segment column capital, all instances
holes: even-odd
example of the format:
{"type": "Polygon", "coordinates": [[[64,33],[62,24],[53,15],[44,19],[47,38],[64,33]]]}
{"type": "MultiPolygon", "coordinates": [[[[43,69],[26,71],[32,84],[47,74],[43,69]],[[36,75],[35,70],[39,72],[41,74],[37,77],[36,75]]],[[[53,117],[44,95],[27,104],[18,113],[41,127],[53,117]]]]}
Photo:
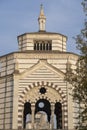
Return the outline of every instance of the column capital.
{"type": "Polygon", "coordinates": [[[31,103],[31,109],[32,111],[35,110],[35,103],[33,103],[35,102],[31,103]]]}
{"type": "Polygon", "coordinates": [[[35,108],[35,102],[32,102],[31,105],[32,117],[32,129],[34,129],[34,120],[35,108]]]}
{"type": "Polygon", "coordinates": [[[55,103],[53,102],[51,102],[51,108],[53,111],[55,107],[55,103]]]}
{"type": "Polygon", "coordinates": [[[51,102],[51,129],[55,128],[54,127],[54,115],[55,103],[53,102],[51,102]]]}
{"type": "Polygon", "coordinates": [[[32,101],[31,106],[35,106],[35,102],[33,102],[32,101]]]}
{"type": "Polygon", "coordinates": [[[56,104],[53,102],[51,102],[51,106],[54,106],[56,104]]]}

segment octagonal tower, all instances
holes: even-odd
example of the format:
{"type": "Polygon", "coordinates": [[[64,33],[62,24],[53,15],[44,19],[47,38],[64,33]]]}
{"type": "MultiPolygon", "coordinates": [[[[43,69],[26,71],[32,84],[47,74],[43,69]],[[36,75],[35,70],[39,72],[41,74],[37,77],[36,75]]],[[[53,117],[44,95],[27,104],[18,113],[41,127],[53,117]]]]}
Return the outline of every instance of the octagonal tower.
{"type": "Polygon", "coordinates": [[[69,83],[64,80],[66,75],[65,74],[67,67],[70,65],[72,69],[76,69],[76,62],[78,58],[77,54],[71,53],[66,51],[66,47],[67,37],[61,34],[52,32],[47,32],[45,29],[46,17],[45,17],[43,8],[41,5],[40,15],[38,19],[39,25],[39,31],[37,32],[29,33],[25,33],[17,37],[19,49],[18,52],[14,52],[0,57],[0,67],[1,65],[0,72],[0,129],[35,129],[73,129],[78,122],[75,117],[78,112],[79,108],[75,108],[75,104],[72,99],[72,97],[70,93],[72,93],[72,87],[69,83]],[[75,111],[77,113],[74,115],[75,111]]]}

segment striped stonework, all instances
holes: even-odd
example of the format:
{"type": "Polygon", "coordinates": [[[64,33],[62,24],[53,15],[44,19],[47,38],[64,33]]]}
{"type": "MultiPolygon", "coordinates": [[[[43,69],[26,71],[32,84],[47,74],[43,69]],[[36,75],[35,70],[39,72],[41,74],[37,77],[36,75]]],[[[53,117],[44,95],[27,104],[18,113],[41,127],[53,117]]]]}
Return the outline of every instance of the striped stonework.
{"type": "MultiPolygon", "coordinates": [[[[59,115],[56,114],[56,119],[58,115],[60,119],[62,115],[62,122],[59,121],[57,124],[57,127],[61,127],[61,122],[62,124],[62,129],[74,129],[74,127],[77,122],[78,125],[78,121],[76,118],[76,112],[78,115],[79,107],[76,103],[74,103],[70,93],[72,94],[72,85],[71,85],[64,80],[66,75],[66,71],[69,65],[73,71],[76,69],[76,63],[78,59],[78,55],[73,53],[67,52],[66,51],[66,47],[67,37],[59,33],[55,33],[44,31],[43,32],[41,28],[40,29],[39,32],[25,33],[17,37],[19,50],[18,52],[9,53],[9,54],[2,56],[0,56],[0,129],[20,129],[26,126],[23,123],[23,115],[24,109],[27,111],[24,107],[25,103],[29,102],[32,109],[32,103],[35,105],[36,102],[37,106],[39,101],[43,101],[42,99],[46,99],[44,101],[48,101],[49,107],[50,105],[52,115],[56,113],[52,112],[56,111],[59,113],[62,105],[62,113],[59,115]],[[41,88],[45,89],[46,93],[41,93],[41,88]],[[55,110],[56,109],[56,105],[61,105],[57,107],[59,110],[55,110]],[[53,109],[51,105],[55,105],[55,109],[53,109]]],[[[34,126],[34,111],[31,110],[32,115],[32,126],[34,126]]],[[[43,18],[41,16],[40,18],[40,26],[45,23],[41,22],[43,18]]],[[[34,110],[36,106],[35,107],[34,105],[33,110],[34,110]]],[[[25,118],[24,121],[26,120],[25,118]]]]}
{"type": "Polygon", "coordinates": [[[0,129],[6,129],[7,128],[8,129],[12,127],[12,115],[13,109],[12,111],[13,105],[13,86],[12,88],[13,84],[13,76],[11,75],[6,76],[8,77],[0,77],[0,129]]]}
{"type": "MultiPolygon", "coordinates": [[[[67,111],[68,113],[67,106],[67,102],[66,97],[62,90],[58,86],[54,86],[54,84],[49,82],[45,82],[44,81],[40,82],[36,82],[31,85],[30,85],[26,88],[24,90],[20,95],[19,97],[18,108],[18,128],[22,128],[23,126],[23,115],[24,103],[27,102],[31,102],[29,103],[33,102],[28,99],[25,100],[24,98],[26,94],[34,88],[37,88],[38,86],[38,88],[42,86],[46,86],[51,88],[55,90],[56,90],[56,92],[60,95],[61,99],[60,101],[62,105],[63,119],[63,128],[67,128],[68,126],[68,115],[67,111]]],[[[40,97],[36,95],[36,99],[35,102],[40,99],[42,98],[45,99],[45,98],[51,102],[51,99],[50,99],[48,94],[48,97],[45,97],[44,95],[41,97],[40,97]]],[[[56,104],[56,101],[59,99],[56,99],[55,102],[56,104]]]]}

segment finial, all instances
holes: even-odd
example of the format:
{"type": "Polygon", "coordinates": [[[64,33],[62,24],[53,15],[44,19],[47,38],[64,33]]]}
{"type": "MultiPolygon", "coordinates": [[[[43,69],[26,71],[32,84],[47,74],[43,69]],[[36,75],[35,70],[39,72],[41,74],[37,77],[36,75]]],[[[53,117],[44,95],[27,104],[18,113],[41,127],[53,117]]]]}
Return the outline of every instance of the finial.
{"type": "Polygon", "coordinates": [[[39,31],[45,31],[45,28],[46,18],[44,14],[43,4],[41,4],[40,7],[40,14],[38,19],[39,25],[39,31]]]}
{"type": "Polygon", "coordinates": [[[39,5],[41,6],[41,9],[43,9],[43,4],[39,5]]]}
{"type": "Polygon", "coordinates": [[[40,7],[40,15],[42,16],[43,15],[44,17],[44,13],[43,4],[41,4],[40,7]]]}

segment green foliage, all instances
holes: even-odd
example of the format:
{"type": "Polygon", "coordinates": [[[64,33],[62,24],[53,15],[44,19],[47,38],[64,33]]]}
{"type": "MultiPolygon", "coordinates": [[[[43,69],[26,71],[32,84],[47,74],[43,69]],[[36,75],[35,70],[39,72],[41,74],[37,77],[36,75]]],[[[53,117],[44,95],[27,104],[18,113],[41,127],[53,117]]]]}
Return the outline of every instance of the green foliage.
{"type": "MultiPolygon", "coordinates": [[[[79,50],[80,54],[79,58],[78,59],[77,63],[76,67],[77,66],[75,70],[72,70],[71,67],[67,67],[66,78],[67,81],[74,86],[73,93],[72,95],[74,100],[78,100],[80,104],[81,108],[81,112],[78,118],[80,118],[80,125],[78,129],[81,130],[87,130],[87,21],[85,21],[84,28],[85,29],[82,29],[80,34],[76,36],[75,41],[76,41],[77,49],[79,50]]],[[[84,6],[85,9],[85,3],[87,7],[87,4],[87,0],[83,0],[85,1],[84,6]]],[[[86,7],[86,12],[87,10],[87,9],[86,7]]],[[[86,16],[87,18],[87,15],[86,16]]]]}
{"type": "Polygon", "coordinates": [[[87,45],[86,47],[87,42],[86,40],[84,45],[82,41],[84,38],[84,36],[82,40],[82,36],[80,35],[76,37],[76,40],[77,46],[79,49],[81,53],[81,54],[78,59],[76,66],[77,66],[75,70],[73,70],[71,69],[71,65],[67,65],[66,78],[67,81],[74,86],[73,93],[72,95],[74,100],[77,100],[80,104],[81,105],[80,108],[81,109],[80,116],[79,115],[78,119],[79,117],[81,122],[80,123],[79,130],[81,129],[82,130],[87,130],[87,53],[86,55],[87,51],[87,45]]]}

